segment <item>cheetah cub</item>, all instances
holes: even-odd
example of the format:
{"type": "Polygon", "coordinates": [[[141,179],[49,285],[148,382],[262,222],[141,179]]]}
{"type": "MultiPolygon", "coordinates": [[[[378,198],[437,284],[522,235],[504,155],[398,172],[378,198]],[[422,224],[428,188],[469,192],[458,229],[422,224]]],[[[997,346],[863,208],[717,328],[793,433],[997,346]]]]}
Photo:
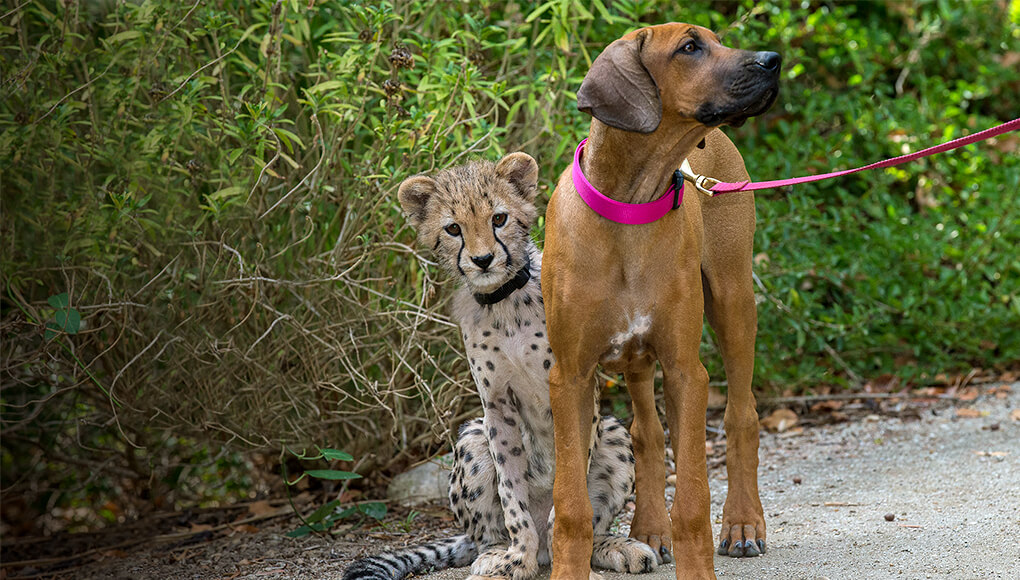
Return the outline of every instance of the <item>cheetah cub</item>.
{"type": "MultiPolygon", "coordinates": [[[[473,378],[483,405],[485,416],[462,425],[456,445],[449,504],[466,534],[429,544],[357,560],[345,571],[344,580],[392,580],[425,570],[471,565],[471,578],[527,580],[536,576],[539,566],[549,564],[554,459],[553,428],[547,377],[554,358],[547,342],[540,281],[541,255],[529,235],[538,212],[533,204],[537,191],[538,165],[525,153],[513,153],[494,163],[481,161],[458,166],[435,175],[410,177],[399,186],[399,201],[421,244],[432,249],[445,269],[462,283],[453,300],[453,316],[460,325],[473,378]]],[[[609,534],[609,527],[633,489],[633,458],[629,433],[614,417],[595,417],[587,485],[594,510],[593,566],[627,572],[649,572],[658,565],[653,549],[636,540],[609,534]]]]}

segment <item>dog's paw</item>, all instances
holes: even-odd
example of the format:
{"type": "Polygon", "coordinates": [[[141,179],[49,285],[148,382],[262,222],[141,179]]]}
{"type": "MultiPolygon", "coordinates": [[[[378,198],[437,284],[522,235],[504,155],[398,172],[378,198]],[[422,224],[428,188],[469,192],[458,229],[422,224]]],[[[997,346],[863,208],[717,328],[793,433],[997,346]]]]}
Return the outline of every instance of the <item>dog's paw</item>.
{"type": "Polygon", "coordinates": [[[471,567],[471,574],[467,580],[530,580],[537,576],[538,568],[537,554],[533,550],[523,551],[515,549],[495,548],[486,551],[477,557],[471,567]]]}
{"type": "Polygon", "coordinates": [[[739,524],[727,525],[725,518],[717,551],[718,554],[736,558],[745,557],[754,557],[766,553],[766,546],[764,522],[759,525],[743,525],[739,524]]]}
{"type": "Polygon", "coordinates": [[[670,550],[671,542],[670,536],[668,535],[632,535],[632,538],[650,547],[656,556],[657,565],[673,563],[673,558],[670,550]]]}
{"type": "Polygon", "coordinates": [[[660,562],[655,551],[646,544],[635,539],[618,536],[595,536],[592,557],[592,565],[597,567],[621,572],[634,573],[644,573],[653,571],[660,562]]]}

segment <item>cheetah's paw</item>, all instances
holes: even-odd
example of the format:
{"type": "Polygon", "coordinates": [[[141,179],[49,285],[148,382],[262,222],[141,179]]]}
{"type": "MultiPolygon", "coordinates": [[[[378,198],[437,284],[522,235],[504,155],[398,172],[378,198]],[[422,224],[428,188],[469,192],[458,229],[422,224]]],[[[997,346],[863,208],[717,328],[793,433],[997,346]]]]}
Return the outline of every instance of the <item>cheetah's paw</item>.
{"type": "Polygon", "coordinates": [[[635,539],[617,536],[596,536],[594,546],[592,558],[592,564],[598,567],[620,572],[635,573],[643,573],[650,572],[656,568],[658,564],[655,552],[647,545],[635,539]]]}
{"type": "Polygon", "coordinates": [[[512,549],[498,548],[489,550],[479,555],[471,566],[471,574],[467,580],[530,580],[537,576],[538,568],[537,554],[533,551],[526,552],[512,549]]]}

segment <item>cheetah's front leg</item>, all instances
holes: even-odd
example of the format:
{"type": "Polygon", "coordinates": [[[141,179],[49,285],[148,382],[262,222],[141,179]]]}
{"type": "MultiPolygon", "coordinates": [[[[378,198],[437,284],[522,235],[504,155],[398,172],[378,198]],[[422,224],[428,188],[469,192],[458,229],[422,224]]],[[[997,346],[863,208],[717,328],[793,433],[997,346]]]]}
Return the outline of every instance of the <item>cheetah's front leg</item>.
{"type": "Polygon", "coordinates": [[[497,477],[497,487],[505,523],[509,533],[510,545],[505,549],[501,546],[491,547],[480,554],[472,566],[470,580],[480,578],[509,578],[513,580],[529,580],[537,575],[538,567],[539,536],[529,509],[529,491],[526,476],[528,461],[524,448],[519,411],[513,403],[515,399],[511,387],[507,386],[483,393],[484,415],[483,422],[497,477]]]}
{"type": "Polygon", "coordinates": [[[597,422],[588,476],[588,487],[593,509],[594,536],[592,562],[594,566],[620,572],[641,573],[653,571],[661,561],[651,547],[636,539],[614,534],[610,530],[613,520],[622,510],[634,486],[634,460],[630,435],[615,417],[605,416],[597,422]]]}

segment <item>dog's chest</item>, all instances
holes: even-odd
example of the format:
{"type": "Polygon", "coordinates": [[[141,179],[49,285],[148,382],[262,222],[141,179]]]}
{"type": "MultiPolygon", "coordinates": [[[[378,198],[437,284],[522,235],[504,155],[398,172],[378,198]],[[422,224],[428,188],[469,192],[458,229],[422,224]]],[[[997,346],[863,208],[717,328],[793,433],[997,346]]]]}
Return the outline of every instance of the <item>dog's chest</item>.
{"type": "Polygon", "coordinates": [[[624,318],[617,325],[615,331],[611,333],[605,349],[600,359],[600,363],[611,372],[619,371],[629,361],[649,355],[650,351],[648,341],[651,335],[653,319],[652,315],[639,310],[624,318]]]}

